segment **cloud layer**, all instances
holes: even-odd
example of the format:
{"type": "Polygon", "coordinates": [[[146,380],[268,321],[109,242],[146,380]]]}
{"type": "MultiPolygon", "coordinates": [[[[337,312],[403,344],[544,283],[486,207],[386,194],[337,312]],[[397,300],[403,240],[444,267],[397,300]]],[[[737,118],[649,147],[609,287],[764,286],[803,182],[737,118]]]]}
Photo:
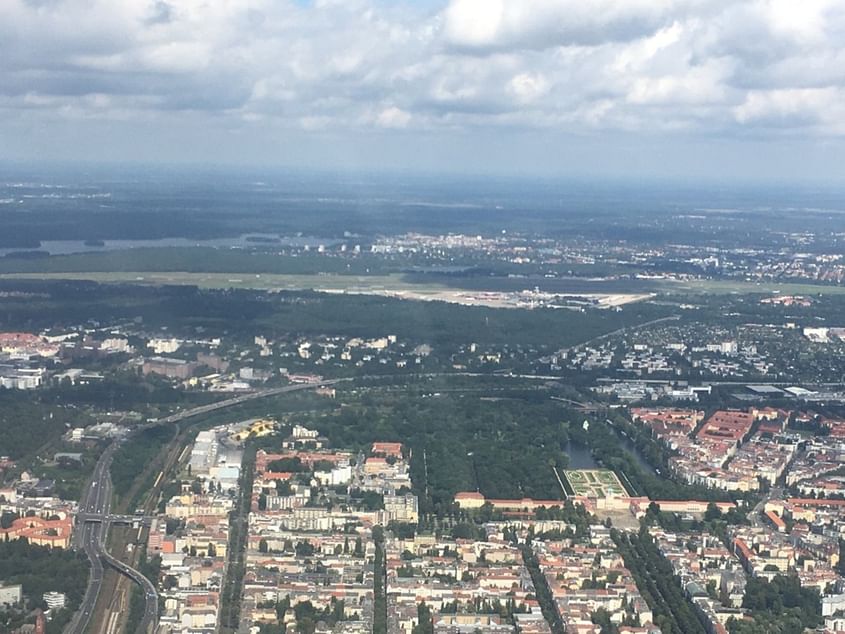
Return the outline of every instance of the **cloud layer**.
{"type": "Polygon", "coordinates": [[[25,121],[95,121],[174,122],[184,117],[205,117],[230,130],[270,123],[297,131],[439,131],[490,129],[554,130],[577,134],[593,131],[768,137],[780,135],[845,136],[845,1],[836,0],[452,0],[438,4],[393,0],[57,0],[4,0],[0,7],[0,116],[25,121]]]}

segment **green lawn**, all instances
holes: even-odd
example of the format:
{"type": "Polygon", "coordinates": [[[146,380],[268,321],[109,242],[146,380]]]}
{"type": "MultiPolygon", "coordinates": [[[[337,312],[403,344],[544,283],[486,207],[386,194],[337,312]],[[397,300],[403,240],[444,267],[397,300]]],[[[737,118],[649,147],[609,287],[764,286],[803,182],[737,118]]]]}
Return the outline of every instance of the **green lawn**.
{"type": "Polygon", "coordinates": [[[306,274],[207,273],[183,272],[138,272],[62,272],[40,273],[10,273],[0,274],[0,279],[75,280],[84,280],[102,283],[134,283],[156,285],[190,285],[205,288],[238,288],[262,290],[311,290],[338,291],[415,291],[419,293],[457,290],[442,285],[405,282],[401,274],[376,275],[306,274]]]}
{"type": "Polygon", "coordinates": [[[659,282],[659,288],[665,293],[696,294],[772,294],[778,293],[784,295],[838,295],[845,294],[845,286],[836,286],[796,282],[751,282],[739,280],[706,280],[672,281],[667,280],[659,282]]]}
{"type": "MultiPolygon", "coordinates": [[[[312,290],[346,292],[413,292],[419,295],[461,291],[460,287],[428,282],[422,283],[410,281],[401,273],[364,275],[333,273],[302,274],[286,273],[158,271],[104,271],[30,272],[0,273],[0,279],[85,280],[106,283],[137,283],[155,285],[192,285],[204,288],[237,288],[263,290],[312,290]]],[[[701,294],[722,295],[727,294],[838,295],[845,294],[845,287],[807,283],[753,282],[725,280],[701,280],[677,281],[663,280],[656,285],[664,294],[701,294]]],[[[637,282],[632,281],[629,293],[639,293],[637,282]]]]}
{"type": "Polygon", "coordinates": [[[590,469],[588,470],[565,470],[564,474],[576,496],[582,496],[600,498],[613,497],[627,497],[627,493],[616,474],[608,470],[590,469]]]}

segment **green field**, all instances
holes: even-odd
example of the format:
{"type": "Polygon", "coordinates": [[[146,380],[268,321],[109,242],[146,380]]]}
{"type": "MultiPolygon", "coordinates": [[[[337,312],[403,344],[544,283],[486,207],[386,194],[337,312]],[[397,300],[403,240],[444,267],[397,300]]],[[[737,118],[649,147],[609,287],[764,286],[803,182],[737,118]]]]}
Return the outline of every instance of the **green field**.
{"type": "Polygon", "coordinates": [[[309,274],[205,273],[193,272],[137,272],[64,272],[0,274],[0,279],[75,280],[84,280],[105,283],[131,283],[155,285],[189,285],[204,288],[237,288],[263,290],[312,290],[357,292],[400,291],[431,292],[446,292],[456,290],[442,285],[432,284],[419,284],[406,282],[401,274],[375,275],[309,274]]]}
{"type": "MultiPolygon", "coordinates": [[[[585,294],[607,295],[624,294],[706,295],[756,294],[831,295],[845,293],[845,287],[798,282],[755,282],[739,280],[709,280],[629,279],[603,276],[612,272],[598,268],[591,277],[588,268],[579,271],[584,277],[560,277],[545,279],[531,269],[502,269],[496,259],[479,264],[498,271],[496,275],[454,274],[443,276],[407,272],[413,264],[425,265],[424,260],[400,262],[365,252],[352,259],[329,257],[315,252],[293,256],[247,249],[221,249],[209,247],[147,247],[140,248],[40,257],[0,257],[0,279],[83,280],[107,283],[136,283],[154,285],[190,285],[209,289],[308,290],[378,294],[386,293],[401,294],[417,299],[454,299],[458,293],[489,291],[516,292],[537,286],[551,292],[576,295],[585,294]],[[523,273],[526,277],[505,275],[523,273]]],[[[467,268],[480,266],[475,262],[467,268]]]]}
{"type": "Polygon", "coordinates": [[[565,470],[564,474],[575,496],[584,497],[591,497],[601,499],[611,497],[629,497],[628,493],[615,473],[609,470],[590,469],[582,470],[565,470]]]}
{"type": "Polygon", "coordinates": [[[740,280],[706,280],[675,281],[665,280],[660,282],[658,286],[663,292],[681,294],[711,294],[715,295],[736,294],[764,294],[769,295],[777,293],[784,295],[840,295],[845,294],[845,286],[837,286],[796,282],[776,282],[772,281],[758,282],[752,282],[740,280]]]}
{"type": "MultiPolygon", "coordinates": [[[[405,275],[398,273],[363,275],[332,273],[305,274],[230,272],[141,271],[89,271],[0,273],[0,279],[83,280],[105,283],[133,283],[155,285],[188,285],[212,289],[236,288],[262,290],[313,290],[331,292],[383,293],[407,293],[415,295],[417,299],[438,295],[459,293],[463,290],[458,282],[450,286],[429,281],[409,280],[405,275]]],[[[802,283],[752,282],[721,280],[693,280],[681,282],[665,280],[660,282],[656,289],[667,294],[699,294],[722,295],[733,294],[832,295],[845,295],[845,287],[802,283]]],[[[632,281],[628,293],[639,293],[636,281],[632,281]]],[[[649,290],[656,290],[653,284],[649,290]]]]}

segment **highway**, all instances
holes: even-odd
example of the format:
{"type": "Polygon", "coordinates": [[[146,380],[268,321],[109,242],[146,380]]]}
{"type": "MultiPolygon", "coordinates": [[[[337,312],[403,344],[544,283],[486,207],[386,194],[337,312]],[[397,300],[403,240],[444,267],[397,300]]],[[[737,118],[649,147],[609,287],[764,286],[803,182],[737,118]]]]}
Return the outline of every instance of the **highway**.
{"type": "MultiPolygon", "coordinates": [[[[158,618],[158,597],[154,583],[139,572],[115,558],[106,551],[104,544],[110,522],[126,522],[128,517],[110,514],[112,492],[109,468],[117,445],[111,445],[103,453],[94,469],[94,473],[81,498],[73,539],[74,548],[83,548],[92,564],[88,587],[81,606],[63,634],[84,634],[91,621],[103,581],[104,565],[108,565],[141,586],[145,595],[145,613],[139,632],[154,632],[158,618]]],[[[182,411],[137,427],[136,431],[166,424],[173,424],[192,417],[206,414],[254,400],[351,381],[352,377],[309,383],[295,384],[248,393],[228,399],[182,411]]],[[[423,373],[415,375],[402,375],[402,377],[432,378],[442,376],[489,376],[481,373],[423,373]]],[[[532,375],[507,374],[509,378],[553,379],[558,377],[539,377],[532,375]]],[[[373,379],[388,378],[395,375],[372,375],[357,379],[373,379]]]]}
{"type": "Polygon", "coordinates": [[[82,602],[78,611],[66,628],[65,632],[76,634],[82,634],[86,629],[91,619],[99,594],[103,579],[104,569],[102,561],[99,556],[97,544],[100,539],[101,525],[86,523],[79,532],[79,540],[83,542],[83,548],[90,561],[91,567],[88,586],[82,602]]]}
{"type": "MultiPolygon", "coordinates": [[[[113,521],[126,522],[126,516],[111,515],[112,486],[110,476],[110,465],[117,446],[113,444],[104,451],[97,463],[92,476],[81,497],[72,541],[74,548],[84,550],[91,564],[89,583],[79,609],[65,629],[63,634],[83,634],[88,630],[103,583],[104,565],[108,565],[129,578],[144,590],[145,610],[138,632],[154,632],[158,619],[158,596],[154,583],[138,571],[109,554],[104,546],[109,524],[113,521]]],[[[253,400],[337,383],[340,380],[329,380],[318,383],[303,383],[249,393],[214,403],[190,409],[150,422],[136,429],[140,430],[165,424],[176,423],[188,418],[209,413],[253,400]]]]}
{"type": "Polygon", "coordinates": [[[117,445],[111,445],[105,450],[95,467],[91,480],[87,486],[80,501],[73,539],[74,547],[83,549],[88,557],[91,564],[89,583],[81,605],[74,617],[65,629],[65,634],[83,634],[89,627],[101,589],[104,575],[104,565],[110,566],[140,585],[145,594],[145,612],[139,629],[140,633],[154,631],[158,617],[158,598],[154,585],[138,571],[118,560],[108,553],[105,547],[105,541],[111,519],[110,511],[112,494],[112,488],[110,476],[110,465],[117,445]]]}
{"type": "MultiPolygon", "coordinates": [[[[105,527],[104,522],[82,522],[77,519],[74,529],[73,544],[75,548],[84,550],[91,564],[91,571],[87,589],[79,609],[65,629],[65,633],[78,634],[85,632],[93,615],[102,584],[104,573],[102,554],[105,527]]],[[[94,516],[100,516],[110,510],[111,486],[109,474],[109,467],[116,447],[112,444],[104,452],[96,465],[91,479],[84,491],[79,506],[79,512],[94,516]]]]}
{"type": "Polygon", "coordinates": [[[560,357],[568,352],[611,337],[629,332],[635,331],[653,325],[660,323],[679,320],[681,315],[673,315],[652,320],[642,323],[625,326],[613,331],[599,335],[588,340],[559,350],[549,356],[543,357],[538,360],[542,363],[549,363],[556,357],[560,357]]]}
{"type": "Polygon", "coordinates": [[[144,429],[164,424],[173,423],[195,416],[209,413],[250,401],[302,390],[314,389],[318,387],[332,385],[344,381],[352,380],[348,379],[333,379],[319,382],[307,383],[301,383],[247,393],[228,399],[190,409],[159,419],[149,422],[137,429],[144,429]]]}
{"type": "Polygon", "coordinates": [[[129,566],[117,559],[111,556],[107,551],[103,550],[103,557],[106,563],[122,574],[128,577],[141,587],[144,593],[145,607],[145,611],[137,631],[145,633],[154,632],[158,621],[158,597],[156,588],[153,582],[137,570],[129,566]]]}

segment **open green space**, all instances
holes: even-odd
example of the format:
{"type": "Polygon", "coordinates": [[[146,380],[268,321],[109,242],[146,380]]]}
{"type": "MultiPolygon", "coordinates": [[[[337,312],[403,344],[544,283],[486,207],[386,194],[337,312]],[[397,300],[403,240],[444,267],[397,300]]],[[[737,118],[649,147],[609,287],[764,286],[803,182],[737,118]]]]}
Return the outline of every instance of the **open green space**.
{"type": "Polygon", "coordinates": [[[33,621],[31,610],[35,608],[48,609],[42,598],[45,592],[61,592],[67,596],[67,606],[55,612],[47,625],[47,634],[59,634],[72,617],[74,610],[80,605],[88,580],[89,564],[84,554],[80,552],[30,544],[24,538],[10,541],[0,541],[0,583],[7,585],[21,584],[25,605],[23,610],[0,610],[0,632],[16,631],[24,623],[33,621]]]}
{"type": "Polygon", "coordinates": [[[597,470],[583,469],[581,470],[567,470],[563,473],[576,496],[591,497],[601,499],[609,497],[630,497],[616,474],[608,470],[597,470]]]}
{"type": "Polygon", "coordinates": [[[666,279],[630,279],[613,277],[627,271],[597,269],[579,272],[593,276],[568,278],[572,273],[572,264],[556,278],[546,279],[537,270],[511,270],[498,260],[464,262],[469,272],[441,276],[424,273],[409,273],[415,265],[426,266],[426,260],[396,260],[369,253],[362,253],[354,257],[335,257],[313,252],[293,255],[248,249],[227,249],[208,247],[146,247],[110,251],[36,257],[0,257],[0,279],[64,279],[155,284],[194,285],[205,288],[358,290],[363,291],[428,291],[493,290],[510,291],[539,286],[547,290],[569,293],[637,293],[660,292],[672,294],[769,294],[773,293],[811,295],[845,293],[845,287],[805,282],[753,281],[726,279],[693,279],[681,281],[666,279]],[[480,266],[491,275],[481,275],[471,270],[480,266]],[[595,276],[610,275],[607,279],[595,276]]]}
{"type": "Polygon", "coordinates": [[[329,273],[309,274],[227,273],[175,271],[85,271],[68,272],[20,273],[3,273],[0,279],[77,280],[93,281],[101,283],[130,283],[154,285],[183,285],[214,289],[230,288],[264,290],[312,290],[357,292],[408,291],[426,292],[456,290],[434,283],[419,284],[405,281],[401,274],[374,275],[353,275],[329,273]]]}
{"type": "Polygon", "coordinates": [[[659,281],[658,288],[663,292],[675,294],[712,294],[716,295],[733,294],[753,294],[810,295],[845,295],[845,286],[836,286],[828,284],[817,284],[797,282],[785,282],[767,281],[755,282],[740,280],[726,280],[700,279],[683,281],[663,280],[659,281]]]}
{"type": "MultiPolygon", "coordinates": [[[[477,282],[461,285],[461,278],[450,280],[450,284],[440,283],[430,277],[408,276],[400,273],[356,274],[341,272],[309,273],[272,273],[236,270],[230,272],[146,269],[128,270],[51,270],[50,266],[39,272],[1,272],[9,269],[0,266],[0,280],[80,280],[104,283],[129,283],[153,285],[184,285],[212,289],[299,290],[371,293],[388,292],[440,293],[479,290],[477,282]]],[[[738,280],[721,280],[702,279],[684,281],[664,280],[642,283],[631,279],[625,287],[625,293],[657,292],[673,295],[701,294],[722,295],[734,294],[831,295],[845,295],[845,287],[797,282],[753,282],[738,280]]],[[[602,290],[598,283],[595,289],[582,292],[613,294],[619,290],[602,290]]],[[[484,286],[495,287],[495,280],[484,286]]]]}

